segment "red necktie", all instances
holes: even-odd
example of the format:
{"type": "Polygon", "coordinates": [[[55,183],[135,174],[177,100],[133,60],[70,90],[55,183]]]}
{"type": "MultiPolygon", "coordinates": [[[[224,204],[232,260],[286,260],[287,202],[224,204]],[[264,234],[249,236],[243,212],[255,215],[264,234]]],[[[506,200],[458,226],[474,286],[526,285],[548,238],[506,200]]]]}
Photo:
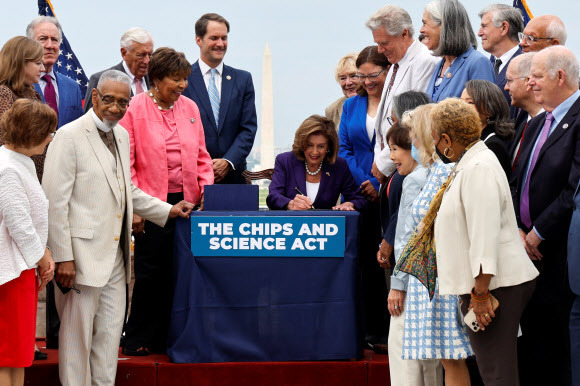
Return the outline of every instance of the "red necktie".
{"type": "Polygon", "coordinates": [[[144,92],[144,90],[141,84],[141,80],[137,78],[135,78],[135,81],[136,91],[135,95],[137,95],[144,92]]]}
{"type": "Polygon", "coordinates": [[[44,98],[46,103],[58,114],[58,108],[56,96],[56,92],[53,84],[51,76],[47,74],[46,74],[41,78],[47,82],[45,87],[44,94],[44,98]]]}

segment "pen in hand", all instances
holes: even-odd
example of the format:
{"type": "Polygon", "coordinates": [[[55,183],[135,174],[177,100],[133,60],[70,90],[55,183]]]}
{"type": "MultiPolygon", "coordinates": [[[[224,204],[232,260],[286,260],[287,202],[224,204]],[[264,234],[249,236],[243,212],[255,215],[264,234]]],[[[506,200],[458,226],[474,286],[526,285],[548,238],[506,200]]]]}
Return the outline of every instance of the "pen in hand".
{"type": "MultiPolygon", "coordinates": [[[[303,196],[307,196],[303,194],[298,187],[295,187],[295,189],[297,192],[299,194],[303,196]]],[[[315,209],[314,205],[311,205],[311,209],[315,209]]]]}

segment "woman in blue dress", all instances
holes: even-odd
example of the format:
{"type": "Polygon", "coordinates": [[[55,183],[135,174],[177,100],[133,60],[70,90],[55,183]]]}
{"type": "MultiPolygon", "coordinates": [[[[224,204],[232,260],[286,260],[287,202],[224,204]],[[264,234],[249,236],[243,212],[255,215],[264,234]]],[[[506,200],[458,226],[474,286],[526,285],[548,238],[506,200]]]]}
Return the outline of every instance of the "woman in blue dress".
{"type": "Polygon", "coordinates": [[[477,50],[477,41],[467,13],[463,5],[458,0],[435,0],[427,4],[423,15],[421,32],[425,37],[422,43],[432,50],[434,55],[442,58],[440,62],[436,67],[426,91],[433,102],[438,102],[449,97],[460,97],[467,81],[474,79],[481,79],[495,82],[495,76],[493,68],[489,59],[477,50]]]}
{"type": "MultiPolygon", "coordinates": [[[[465,361],[467,357],[474,354],[458,307],[458,296],[439,296],[437,286],[434,298],[430,302],[428,290],[414,277],[409,275],[403,337],[402,352],[403,359],[424,360],[440,359],[445,370],[445,385],[470,385],[469,373],[465,361]]],[[[428,176],[423,188],[412,204],[411,213],[413,221],[412,226],[416,228],[428,211],[431,202],[440,187],[447,179],[454,163],[444,163],[435,156],[435,145],[431,134],[429,114],[434,104],[419,107],[404,117],[403,122],[410,126],[415,148],[414,153],[420,163],[428,167],[428,176]]],[[[435,384],[433,376],[424,372],[424,377],[430,376],[431,380],[425,379],[425,384],[435,384]]]]}

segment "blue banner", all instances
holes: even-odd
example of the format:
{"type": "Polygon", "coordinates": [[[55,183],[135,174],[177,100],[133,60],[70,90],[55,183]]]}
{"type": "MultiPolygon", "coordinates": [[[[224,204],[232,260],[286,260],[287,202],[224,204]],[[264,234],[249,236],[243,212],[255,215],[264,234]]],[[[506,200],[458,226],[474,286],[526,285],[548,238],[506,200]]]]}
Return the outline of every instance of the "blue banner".
{"type": "Polygon", "coordinates": [[[214,256],[227,257],[231,256],[258,257],[268,256],[273,257],[344,257],[345,243],[345,218],[337,216],[303,216],[297,217],[279,216],[207,216],[199,217],[191,217],[191,248],[194,256],[214,256]]]}

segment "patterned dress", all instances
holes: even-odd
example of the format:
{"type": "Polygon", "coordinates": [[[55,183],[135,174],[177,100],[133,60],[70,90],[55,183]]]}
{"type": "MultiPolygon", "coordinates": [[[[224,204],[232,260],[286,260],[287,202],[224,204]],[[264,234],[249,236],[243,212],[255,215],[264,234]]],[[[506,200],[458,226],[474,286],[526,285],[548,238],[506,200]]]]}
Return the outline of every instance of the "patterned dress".
{"type": "MultiPolygon", "coordinates": [[[[414,277],[409,275],[407,294],[402,353],[403,359],[464,359],[474,354],[458,307],[458,297],[454,295],[444,296],[439,295],[437,283],[434,298],[430,301],[427,289],[414,277]]],[[[431,202],[440,187],[446,180],[454,165],[438,161],[431,166],[425,185],[413,203],[412,212],[414,227],[416,227],[427,213],[431,202]]]]}

